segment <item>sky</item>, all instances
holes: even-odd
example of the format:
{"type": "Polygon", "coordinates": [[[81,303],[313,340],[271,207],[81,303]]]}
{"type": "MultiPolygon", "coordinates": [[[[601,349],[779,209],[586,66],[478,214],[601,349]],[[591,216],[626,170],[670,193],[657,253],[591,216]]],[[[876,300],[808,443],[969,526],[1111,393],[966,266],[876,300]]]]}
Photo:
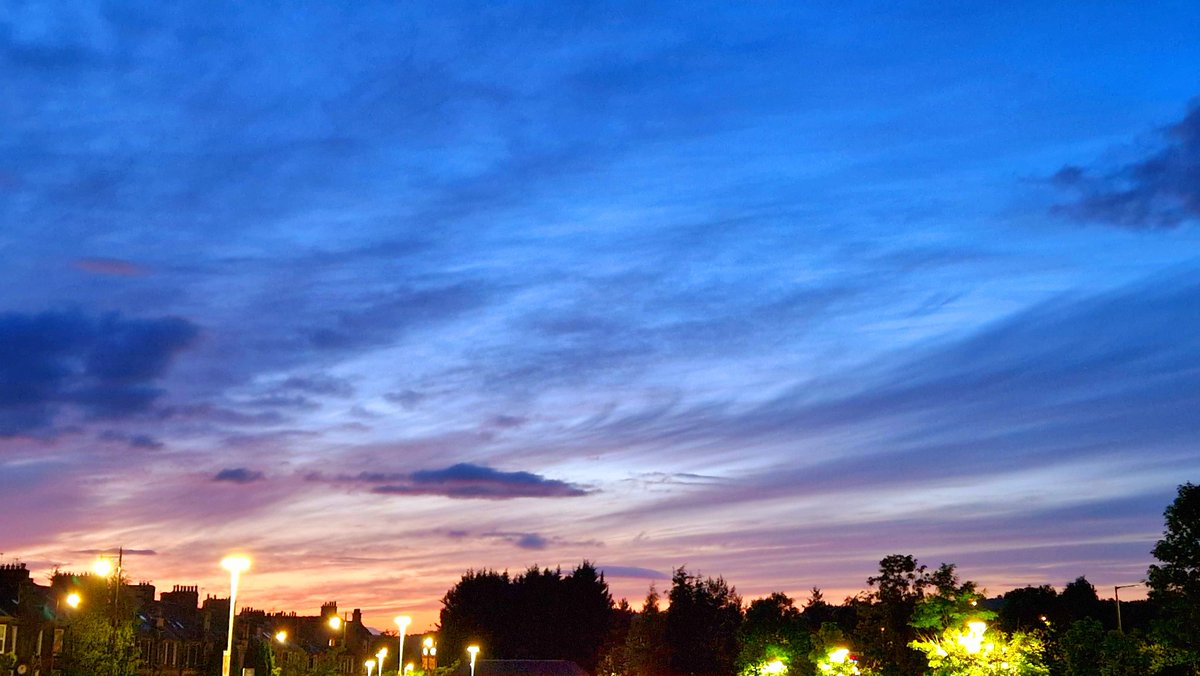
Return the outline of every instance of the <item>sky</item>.
{"type": "Polygon", "coordinates": [[[803,602],[815,585],[834,601],[861,590],[883,556],[905,552],[932,566],[948,562],[992,592],[1087,577],[1102,591],[1142,580],[1176,485],[1200,479],[1200,4],[1193,2],[550,2],[62,2],[9,2],[0,7],[0,559],[25,561],[36,577],[88,567],[95,552],[123,546],[130,578],[227,594],[220,558],[237,550],[253,557],[238,598],[247,607],[314,614],[331,599],[382,629],[401,611],[432,627],[443,595],[466,570],[598,565],[618,598],[637,601],[679,567],[728,580],[747,600],[780,590],[803,602]]]}

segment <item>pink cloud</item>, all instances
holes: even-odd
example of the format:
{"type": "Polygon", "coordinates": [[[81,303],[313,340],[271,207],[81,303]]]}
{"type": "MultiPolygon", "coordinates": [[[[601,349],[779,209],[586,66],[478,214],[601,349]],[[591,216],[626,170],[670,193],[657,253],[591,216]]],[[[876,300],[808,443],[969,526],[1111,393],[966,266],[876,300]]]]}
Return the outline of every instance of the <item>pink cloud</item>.
{"type": "Polygon", "coordinates": [[[115,276],[142,276],[150,272],[145,268],[129,261],[114,258],[96,257],[86,257],[73,260],[73,266],[80,270],[95,274],[115,276]]]}

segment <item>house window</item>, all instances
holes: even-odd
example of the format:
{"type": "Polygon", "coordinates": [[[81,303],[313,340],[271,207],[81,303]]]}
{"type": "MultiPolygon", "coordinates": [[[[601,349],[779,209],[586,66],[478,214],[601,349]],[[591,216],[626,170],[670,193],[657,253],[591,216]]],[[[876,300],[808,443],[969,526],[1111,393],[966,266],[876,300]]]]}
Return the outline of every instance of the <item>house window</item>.
{"type": "Polygon", "coordinates": [[[17,637],[18,627],[14,625],[0,624],[0,654],[9,653],[15,654],[16,650],[17,637]]]}

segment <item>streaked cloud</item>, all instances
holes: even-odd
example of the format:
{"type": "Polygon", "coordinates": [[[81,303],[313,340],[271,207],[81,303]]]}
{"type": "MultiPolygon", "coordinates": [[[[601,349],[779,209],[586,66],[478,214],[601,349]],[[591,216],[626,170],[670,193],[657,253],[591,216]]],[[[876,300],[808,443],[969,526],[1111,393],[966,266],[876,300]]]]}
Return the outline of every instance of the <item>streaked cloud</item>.
{"type": "Polygon", "coordinates": [[[1079,9],[1018,0],[998,14],[967,5],[767,2],[696,9],[692,3],[504,4],[479,13],[452,2],[310,6],[301,14],[254,2],[176,8],[139,0],[114,8],[85,3],[25,3],[0,16],[0,142],[0,514],[7,514],[4,550],[32,561],[71,563],[78,548],[154,548],[129,571],[137,579],[225,588],[217,560],[236,547],[256,557],[245,591],[252,605],[314,612],[331,597],[389,619],[402,608],[431,621],[443,593],[466,568],[506,570],[607,559],[615,595],[641,599],[648,582],[680,565],[725,577],[745,593],[856,592],[881,556],[898,551],[962,564],[964,575],[991,585],[1063,582],[1084,573],[1100,586],[1139,578],[1175,483],[1195,474],[1198,275],[1195,176],[1197,8],[1183,3],[1079,9]]]}

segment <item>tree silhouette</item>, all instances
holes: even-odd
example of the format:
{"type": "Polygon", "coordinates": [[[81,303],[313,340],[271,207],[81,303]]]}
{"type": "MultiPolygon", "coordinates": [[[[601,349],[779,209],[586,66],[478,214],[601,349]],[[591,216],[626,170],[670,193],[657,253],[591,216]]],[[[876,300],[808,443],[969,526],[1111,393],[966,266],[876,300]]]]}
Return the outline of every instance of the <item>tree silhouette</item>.
{"type": "Polygon", "coordinates": [[[627,673],[636,676],[654,676],[668,672],[669,666],[669,652],[666,635],[667,618],[666,613],[659,608],[660,596],[652,583],[644,601],[642,611],[632,619],[626,641],[626,655],[627,673]]]}
{"type": "Polygon", "coordinates": [[[857,622],[852,638],[854,648],[859,654],[863,663],[871,667],[884,676],[902,676],[921,672],[924,664],[919,654],[909,648],[909,643],[917,637],[909,623],[917,603],[924,595],[924,591],[932,582],[926,566],[920,565],[912,555],[888,555],[879,562],[879,575],[868,578],[867,582],[875,590],[856,602],[857,622]]]}
{"type": "Polygon", "coordinates": [[[753,600],[746,609],[739,636],[740,649],[737,661],[737,672],[746,676],[758,676],[763,673],[763,666],[777,660],[788,668],[788,673],[803,675],[813,672],[806,656],[812,647],[807,624],[792,599],[784,594],[776,592],[765,598],[753,600]]]}
{"type": "Polygon", "coordinates": [[[587,671],[594,671],[609,635],[614,608],[607,584],[593,565],[586,561],[565,577],[560,570],[543,569],[533,566],[515,578],[493,571],[468,571],[444,597],[440,616],[441,650],[452,660],[462,655],[468,644],[479,644],[491,659],[557,659],[574,661],[587,671]]]}
{"type": "Polygon", "coordinates": [[[726,676],[734,672],[737,653],[737,636],[742,617],[741,600],[733,589],[721,578],[703,578],[689,573],[682,567],[674,571],[669,597],[670,604],[666,614],[666,636],[670,652],[669,669],[676,674],[726,676]]]}
{"type": "Polygon", "coordinates": [[[1160,563],[1149,566],[1147,583],[1150,600],[1160,605],[1160,619],[1155,626],[1155,634],[1170,647],[1181,654],[1181,661],[1189,665],[1194,673],[1200,673],[1200,486],[1187,483],[1178,487],[1177,497],[1164,511],[1165,523],[1163,537],[1152,550],[1152,554],[1160,563]]]}
{"type": "Polygon", "coordinates": [[[1059,610],[1064,623],[1071,623],[1086,618],[1092,618],[1103,621],[1102,605],[1099,599],[1095,588],[1083,575],[1068,583],[1059,595],[1058,600],[1059,610]]]}

